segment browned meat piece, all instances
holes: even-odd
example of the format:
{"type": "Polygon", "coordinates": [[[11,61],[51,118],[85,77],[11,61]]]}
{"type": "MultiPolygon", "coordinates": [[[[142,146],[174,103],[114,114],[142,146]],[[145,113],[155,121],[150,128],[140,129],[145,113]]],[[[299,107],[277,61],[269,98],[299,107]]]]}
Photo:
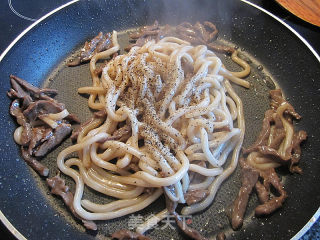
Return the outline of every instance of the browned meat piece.
{"type": "Polygon", "coordinates": [[[21,137],[21,143],[24,147],[25,146],[30,142],[32,135],[31,127],[27,120],[23,114],[21,109],[20,107],[19,100],[17,99],[15,99],[12,103],[10,107],[10,114],[15,117],[19,125],[20,125],[24,127],[21,137]]]}
{"type": "Polygon", "coordinates": [[[235,230],[242,226],[244,214],[246,209],[250,194],[251,193],[253,188],[258,180],[259,174],[259,172],[251,167],[245,162],[243,158],[242,159],[241,157],[240,162],[242,168],[241,172],[242,176],[241,180],[242,184],[237,197],[233,204],[231,220],[232,228],[235,230]]]}
{"type": "Polygon", "coordinates": [[[273,121],[274,121],[273,118],[274,111],[272,110],[268,110],[265,112],[265,116],[263,120],[262,127],[261,131],[254,144],[246,149],[243,149],[243,153],[249,153],[255,151],[256,151],[259,146],[266,145],[267,143],[268,138],[270,134],[270,126],[273,121]]]}
{"type": "Polygon", "coordinates": [[[235,50],[234,48],[217,44],[212,42],[216,37],[218,33],[218,31],[216,27],[213,23],[206,21],[202,24],[198,22],[194,25],[185,22],[177,26],[178,36],[179,37],[193,44],[204,44],[208,46],[212,50],[224,53],[232,54],[235,50]]]}
{"type": "Polygon", "coordinates": [[[52,135],[48,138],[48,140],[43,143],[35,152],[35,156],[37,157],[41,157],[45,155],[51,150],[62,142],[71,132],[72,131],[71,126],[70,124],[62,123],[54,130],[54,131],[52,135]]]}
{"type": "Polygon", "coordinates": [[[113,133],[111,138],[113,138],[109,140],[120,140],[120,141],[129,137],[131,133],[131,126],[127,125],[124,126],[118,129],[113,133]]]}
{"type": "Polygon", "coordinates": [[[263,215],[267,215],[273,212],[282,206],[283,203],[287,196],[287,195],[283,188],[283,185],[274,169],[275,168],[272,168],[265,171],[260,171],[260,175],[264,180],[263,184],[268,191],[270,192],[270,185],[271,185],[277,190],[280,195],[279,197],[274,197],[272,198],[268,201],[258,206],[255,210],[255,214],[258,216],[263,215]]]}
{"type": "Polygon", "coordinates": [[[231,47],[219,45],[213,43],[218,33],[216,26],[211,22],[205,21],[203,24],[199,22],[193,25],[188,22],[184,22],[179,25],[174,27],[167,25],[160,27],[157,21],[151,26],[147,26],[141,29],[137,32],[130,35],[131,39],[136,41],[134,44],[130,44],[126,49],[128,51],[134,46],[140,46],[144,45],[148,41],[153,40],[159,40],[166,36],[170,36],[177,37],[189,42],[194,45],[203,44],[207,45],[210,49],[221,52],[231,54],[236,50],[231,47]]]}
{"type": "Polygon", "coordinates": [[[116,130],[112,135],[112,136],[105,138],[107,139],[102,139],[101,141],[97,141],[102,143],[104,143],[102,142],[116,140],[121,141],[125,141],[130,137],[131,131],[131,126],[126,125],[116,130]]]}
{"type": "Polygon", "coordinates": [[[39,115],[62,112],[65,108],[64,104],[58,102],[52,98],[57,94],[57,90],[44,88],[43,89],[35,87],[26,81],[16,76],[10,75],[11,88],[8,94],[13,100],[10,106],[10,114],[15,117],[17,121],[23,128],[19,142],[23,147],[21,148],[22,156],[29,165],[42,176],[47,176],[49,170],[44,166],[38,162],[36,157],[41,157],[45,155],[53,148],[59,144],[71,131],[71,125],[66,122],[79,122],[79,119],[75,115],[70,114],[62,121],[56,122],[59,124],[55,130],[38,120],[39,115]]]}
{"type": "Polygon", "coordinates": [[[33,153],[33,149],[41,143],[47,140],[51,137],[52,137],[52,129],[50,128],[46,128],[42,126],[39,126],[41,127],[32,128],[31,132],[32,132],[31,140],[30,140],[28,148],[28,152],[31,156],[33,153]]]}
{"type": "Polygon", "coordinates": [[[255,186],[256,191],[260,202],[262,203],[266,203],[269,199],[269,192],[263,184],[259,181],[258,180],[255,186]]]}
{"type": "Polygon", "coordinates": [[[289,150],[290,151],[286,151],[289,153],[284,156],[280,155],[278,151],[277,150],[267,146],[259,146],[258,149],[259,152],[265,155],[269,155],[273,156],[275,160],[283,161],[287,161],[291,159],[291,153],[290,155],[291,150],[291,146],[289,150]]]}
{"type": "Polygon", "coordinates": [[[130,36],[132,39],[136,39],[143,38],[147,36],[153,36],[151,35],[157,36],[160,30],[159,29],[156,29],[152,30],[143,30],[143,31],[130,34],[130,36]]]}
{"type": "Polygon", "coordinates": [[[31,140],[32,136],[32,128],[30,124],[28,123],[27,123],[22,127],[24,127],[22,132],[20,142],[21,140],[21,145],[23,146],[27,146],[31,140]]]}
{"type": "Polygon", "coordinates": [[[232,54],[235,50],[234,48],[227,46],[221,45],[214,43],[207,43],[208,48],[217,52],[225,53],[230,54],[232,54]]]}
{"type": "Polygon", "coordinates": [[[220,232],[216,237],[216,240],[225,240],[226,238],[226,234],[225,236],[224,232],[220,232]]]}
{"type": "Polygon", "coordinates": [[[135,43],[130,44],[124,49],[127,51],[128,51],[133,47],[135,46],[142,47],[144,44],[153,39],[155,39],[155,36],[153,35],[145,35],[145,36],[138,38],[135,43]]]}
{"type": "MultiPolygon", "coordinates": [[[[32,85],[26,81],[16,76],[12,75],[10,75],[11,83],[13,82],[18,84],[20,87],[24,88],[27,93],[32,95],[30,97],[41,98],[43,94],[44,95],[53,96],[57,95],[58,91],[54,89],[50,89],[44,88],[40,89],[32,85]]],[[[14,88],[13,84],[12,87],[14,88]]],[[[16,91],[18,90],[16,89],[15,89],[16,91]]],[[[17,86],[16,84],[15,86],[17,86]]]]}
{"type": "Polygon", "coordinates": [[[307,134],[306,132],[302,130],[297,133],[295,133],[293,139],[292,156],[289,171],[293,173],[296,172],[301,174],[302,173],[302,169],[298,166],[296,165],[299,163],[301,155],[301,149],[300,144],[307,139],[307,134]]]}
{"type": "Polygon", "coordinates": [[[58,113],[64,110],[65,108],[64,104],[56,102],[57,101],[43,100],[38,100],[40,101],[33,102],[29,105],[27,109],[23,111],[24,116],[31,122],[36,120],[40,114],[41,115],[52,113],[58,113]]]}
{"type": "Polygon", "coordinates": [[[267,202],[257,207],[256,206],[255,213],[258,217],[259,216],[269,215],[270,214],[279,208],[283,206],[282,205],[285,200],[286,196],[287,195],[276,198],[273,198],[267,202]]]}
{"type": "Polygon", "coordinates": [[[10,80],[12,88],[11,90],[13,90],[15,94],[14,97],[17,98],[23,98],[27,96],[27,97],[31,99],[31,96],[23,90],[21,86],[17,83],[15,79],[13,78],[14,77],[10,78],[10,80]]]}
{"type": "MultiPolygon", "coordinates": [[[[176,27],[177,37],[178,37],[193,44],[201,44],[202,41],[200,40],[198,31],[197,30],[193,25],[187,22],[184,22],[182,23],[176,27]]],[[[198,24],[200,24],[199,21],[198,24]]],[[[203,27],[202,24],[201,26],[203,27]]],[[[200,35],[201,37],[201,32],[200,35]]]]}
{"type": "MultiPolygon", "coordinates": [[[[232,226],[234,229],[241,226],[242,220],[237,215],[233,216],[237,209],[243,215],[247,204],[240,206],[239,199],[244,187],[250,188],[250,193],[255,182],[255,187],[259,200],[261,204],[255,208],[255,213],[258,216],[262,216],[267,215],[275,211],[281,207],[287,196],[283,186],[274,168],[271,167],[267,169],[265,164],[273,161],[276,163],[283,165],[288,165],[291,172],[296,172],[301,173],[302,171],[297,165],[300,159],[301,153],[301,149],[300,145],[302,141],[306,140],[307,136],[305,131],[294,132],[293,138],[290,132],[293,130],[293,126],[284,126],[282,118],[277,111],[279,106],[283,106],[286,107],[283,117],[289,124],[293,124],[293,118],[300,119],[301,117],[287,101],[283,98],[281,90],[278,89],[270,91],[271,103],[270,102],[271,109],[265,112],[262,129],[255,143],[249,148],[244,150],[245,154],[252,152],[259,153],[261,163],[261,168],[259,167],[260,162],[251,159],[247,164],[242,158],[240,161],[243,172],[248,167],[254,171],[259,172],[260,180],[255,178],[253,182],[243,182],[238,197],[234,203],[232,215],[232,226]],[[275,196],[271,193],[270,188],[272,187],[278,192],[275,196]],[[289,144],[285,144],[286,149],[282,149],[284,142],[289,140],[289,144]],[[253,166],[249,166],[249,163],[254,163],[253,166]],[[263,159],[268,159],[265,163],[263,159]]],[[[248,202],[248,195],[244,200],[248,202]]]]}
{"type": "Polygon", "coordinates": [[[202,38],[204,42],[208,42],[210,39],[209,40],[210,36],[210,33],[205,29],[204,25],[199,22],[196,22],[195,26],[194,24],[194,29],[199,33],[202,38]]]}
{"type": "Polygon", "coordinates": [[[57,175],[53,177],[46,180],[48,185],[51,189],[51,193],[53,194],[61,197],[74,216],[82,221],[87,229],[93,230],[97,230],[97,228],[96,224],[92,221],[87,220],[83,220],[75,211],[73,205],[73,194],[69,191],[69,187],[65,185],[65,181],[60,177],[60,173],[57,174],[57,175]]]}
{"type": "Polygon", "coordinates": [[[79,57],[70,61],[67,65],[70,66],[77,66],[82,63],[85,62],[89,61],[94,55],[98,53],[108,49],[112,46],[111,33],[108,33],[104,34],[101,32],[89,42],[87,41],[84,46],[81,50],[80,55],[79,57]]]}
{"type": "Polygon", "coordinates": [[[211,29],[212,32],[209,35],[209,39],[208,37],[207,42],[214,40],[217,36],[218,34],[218,30],[215,25],[211,22],[207,21],[204,21],[204,26],[210,29],[211,29]]]}
{"type": "Polygon", "coordinates": [[[79,118],[74,114],[70,113],[67,117],[63,118],[71,123],[80,123],[81,122],[79,118]]]}
{"type": "Polygon", "coordinates": [[[138,233],[134,232],[131,231],[126,229],[122,229],[112,234],[111,238],[113,239],[124,240],[151,240],[150,238],[138,233]]]}
{"type": "Polygon", "coordinates": [[[296,112],[295,111],[292,105],[287,102],[283,97],[282,95],[282,91],[279,89],[274,89],[276,90],[271,90],[270,93],[271,100],[271,104],[270,104],[272,109],[276,110],[279,106],[285,102],[290,105],[289,106],[289,107],[285,112],[289,114],[298,120],[302,117],[296,112]]]}
{"type": "Polygon", "coordinates": [[[207,197],[209,193],[208,190],[204,190],[200,189],[201,190],[191,190],[187,192],[184,196],[187,204],[190,205],[194,204],[198,202],[200,202],[207,197]]]}
{"type": "Polygon", "coordinates": [[[29,155],[27,150],[23,147],[21,147],[21,150],[23,158],[28,165],[42,176],[48,176],[49,172],[49,169],[42,164],[33,157],[29,155]]]}
{"type": "Polygon", "coordinates": [[[195,240],[205,240],[208,239],[203,236],[196,230],[192,228],[187,226],[182,220],[180,216],[175,212],[173,212],[173,214],[175,217],[176,222],[181,231],[182,231],[189,237],[195,240]]]}
{"type": "Polygon", "coordinates": [[[16,119],[19,125],[24,126],[27,122],[26,118],[25,117],[22,112],[21,108],[20,107],[19,101],[18,99],[14,99],[16,100],[12,101],[10,108],[10,114],[15,117],[16,117],[16,119]]]}
{"type": "Polygon", "coordinates": [[[192,228],[187,226],[184,221],[182,221],[181,217],[175,212],[176,206],[177,208],[177,203],[170,200],[165,194],[166,203],[166,207],[170,213],[174,215],[176,222],[181,231],[183,232],[189,237],[196,240],[204,240],[208,239],[206,238],[199,233],[198,231],[192,228]]]}
{"type": "Polygon", "coordinates": [[[159,31],[159,25],[158,21],[155,21],[153,25],[141,27],[139,31],[135,32],[130,34],[130,38],[135,39],[144,38],[146,36],[154,35],[158,35],[159,31]]]}

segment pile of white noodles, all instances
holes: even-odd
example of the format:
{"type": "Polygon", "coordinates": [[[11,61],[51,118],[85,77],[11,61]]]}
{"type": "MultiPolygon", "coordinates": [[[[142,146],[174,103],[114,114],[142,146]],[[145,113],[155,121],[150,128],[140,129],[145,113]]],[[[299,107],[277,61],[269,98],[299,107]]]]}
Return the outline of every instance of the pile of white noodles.
{"type": "MultiPolygon", "coordinates": [[[[149,205],[165,192],[171,200],[180,203],[185,203],[184,193],[191,190],[207,189],[210,193],[202,202],[183,207],[182,214],[188,215],[202,210],[211,204],[220,185],[236,168],[239,153],[243,140],[245,128],[242,105],[241,101],[230,85],[229,80],[248,87],[248,83],[237,77],[249,74],[247,67],[243,72],[234,74],[225,69],[220,59],[204,45],[192,46],[187,42],[173,37],[166,37],[158,42],[149,41],[142,47],[133,47],[130,52],[111,59],[103,70],[101,78],[97,75],[96,64],[99,59],[106,59],[119,50],[117,32],[113,31],[113,48],[95,55],[90,62],[90,69],[93,80],[93,86],[80,88],[78,92],[90,94],[89,108],[101,110],[105,109],[107,113],[106,120],[96,119],[84,127],[77,140],[77,144],[67,148],[60,153],[57,160],[58,167],[65,174],[73,178],[76,183],[76,189],[73,205],[77,214],[86,220],[103,220],[117,218],[141,210],[149,205]],[[98,204],[82,198],[85,185],[105,195],[120,199],[110,203],[98,204]],[[119,125],[131,127],[130,137],[121,141],[107,139],[112,135],[119,125]],[[78,158],[72,158],[67,160],[67,156],[74,152],[78,152],[78,158]],[[228,155],[232,155],[230,163],[226,166],[228,155]]],[[[155,217],[158,222],[168,215],[166,208],[155,217]]],[[[146,223],[136,229],[140,234],[147,230],[150,224],[146,223]]]]}

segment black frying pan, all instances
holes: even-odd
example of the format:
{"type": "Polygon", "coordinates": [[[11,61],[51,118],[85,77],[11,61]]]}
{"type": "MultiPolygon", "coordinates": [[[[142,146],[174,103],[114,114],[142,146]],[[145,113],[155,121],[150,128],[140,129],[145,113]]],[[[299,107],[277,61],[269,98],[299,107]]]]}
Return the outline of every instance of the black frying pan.
{"type": "MultiPolygon", "coordinates": [[[[298,37],[280,23],[264,13],[245,3],[236,0],[194,1],[119,1],[115,0],[106,2],[95,1],[74,3],[42,21],[33,28],[15,44],[0,62],[1,106],[0,136],[1,140],[0,155],[1,168],[0,173],[0,207],[2,212],[15,228],[28,239],[104,239],[114,231],[128,226],[128,217],[98,223],[99,232],[85,232],[84,228],[77,222],[65,208],[61,200],[50,195],[44,180],[39,177],[25,164],[20,155],[18,146],[14,142],[12,136],[16,126],[8,111],[10,101],[4,92],[9,89],[9,74],[15,74],[38,86],[45,85],[56,88],[60,91],[58,100],[65,102],[70,112],[78,113],[82,121],[90,114],[85,99],[76,93],[76,88],[90,83],[88,65],[83,65],[77,68],[65,68],[65,61],[72,53],[80,48],[84,41],[96,35],[99,31],[124,30],[152,23],[156,18],[162,24],[178,24],[184,21],[193,22],[207,20],[214,21],[220,30],[219,39],[240,47],[243,56],[250,59],[253,72],[249,78],[255,87],[250,90],[236,89],[243,98],[245,108],[247,129],[245,145],[252,143],[260,128],[263,114],[268,106],[267,91],[274,86],[269,79],[276,81],[283,90],[286,96],[303,118],[297,125],[297,129],[305,129],[309,135],[308,141],[303,146],[303,155],[300,166],[304,169],[303,175],[292,175],[284,170],[280,172],[283,178],[289,196],[282,209],[265,218],[253,218],[253,210],[257,199],[252,195],[243,228],[235,233],[231,230],[224,210],[234,199],[240,185],[238,169],[223,185],[217,196],[214,204],[204,212],[197,214],[192,218],[193,226],[212,239],[219,231],[225,231],[229,239],[289,239],[301,229],[316,212],[320,204],[320,189],[317,185],[320,179],[319,144],[320,131],[317,127],[320,97],[320,84],[318,80],[320,73],[319,56],[318,60],[298,37]],[[257,70],[260,64],[264,67],[263,71],[257,70]]],[[[148,234],[156,239],[184,239],[176,230],[166,229],[152,231],[148,234]]],[[[55,174],[55,158],[60,150],[71,143],[67,141],[42,161],[51,169],[51,175],[55,174]]],[[[147,216],[164,208],[163,201],[158,201],[139,213],[143,216],[147,216]]],[[[224,63],[231,68],[235,68],[223,54],[224,63]]],[[[94,198],[89,189],[86,194],[88,198],[94,198]]],[[[122,34],[122,44],[126,42],[126,34],[122,34]]],[[[103,201],[100,196],[95,196],[96,201],[103,201]]]]}

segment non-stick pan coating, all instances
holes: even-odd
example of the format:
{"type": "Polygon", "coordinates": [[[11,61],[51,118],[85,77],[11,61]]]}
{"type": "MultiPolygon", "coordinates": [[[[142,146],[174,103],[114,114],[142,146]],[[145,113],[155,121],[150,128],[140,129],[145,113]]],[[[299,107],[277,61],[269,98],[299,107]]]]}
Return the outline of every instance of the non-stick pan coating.
{"type": "MultiPolygon", "coordinates": [[[[316,126],[317,120],[320,85],[317,81],[320,71],[319,63],[301,41],[279,23],[255,9],[238,1],[188,1],[188,5],[183,1],[114,1],[106,2],[95,1],[76,3],[48,18],[19,41],[9,52],[0,65],[2,114],[0,159],[2,168],[0,176],[1,202],[1,210],[16,228],[28,239],[89,239],[94,237],[101,238],[108,236],[114,231],[128,226],[128,216],[115,220],[98,222],[99,232],[85,232],[80,223],[75,221],[60,199],[50,195],[44,180],[37,176],[21,159],[18,146],[13,142],[12,135],[16,124],[8,113],[9,100],[4,92],[10,88],[8,74],[15,74],[38,86],[44,85],[59,89],[58,100],[65,102],[69,111],[78,114],[83,121],[90,115],[86,98],[77,94],[76,88],[90,84],[90,77],[87,64],[74,68],[67,68],[64,61],[88,39],[94,36],[100,31],[109,31],[114,30],[123,31],[147,24],[151,24],[154,20],[159,20],[160,24],[178,24],[183,21],[193,22],[207,20],[213,21],[220,31],[219,38],[229,44],[239,47],[244,56],[252,61],[252,73],[249,80],[254,86],[249,90],[235,87],[243,99],[247,125],[245,145],[251,144],[260,129],[264,111],[268,108],[268,90],[274,86],[269,79],[277,81],[287,97],[303,118],[297,125],[297,129],[305,129],[309,134],[308,140],[303,146],[303,156],[300,164],[304,171],[303,175],[289,174],[286,170],[281,171],[289,197],[286,201],[283,208],[267,218],[253,218],[253,209],[257,197],[252,196],[244,225],[240,231],[231,232],[225,210],[235,197],[240,184],[238,169],[219,191],[213,205],[205,211],[192,217],[192,226],[211,238],[221,231],[225,231],[230,238],[243,239],[249,238],[260,239],[288,239],[297,233],[307,222],[317,209],[320,201],[318,184],[319,178],[318,146],[320,133],[316,126]],[[265,70],[257,70],[260,63],[265,70]]],[[[150,236],[156,239],[184,239],[177,231],[167,228],[150,232],[150,236]]],[[[69,140],[42,161],[51,168],[51,175],[55,174],[55,159],[59,151],[69,144],[69,140]]],[[[156,213],[164,207],[163,201],[159,201],[135,215],[140,214],[145,217],[156,213]]],[[[91,198],[93,194],[88,189],[86,197],[91,198]]],[[[103,201],[102,196],[95,196],[96,201],[103,201]]],[[[226,59],[225,64],[235,68],[230,62],[226,59]]],[[[124,43],[126,36],[125,31],[122,37],[124,43]]]]}

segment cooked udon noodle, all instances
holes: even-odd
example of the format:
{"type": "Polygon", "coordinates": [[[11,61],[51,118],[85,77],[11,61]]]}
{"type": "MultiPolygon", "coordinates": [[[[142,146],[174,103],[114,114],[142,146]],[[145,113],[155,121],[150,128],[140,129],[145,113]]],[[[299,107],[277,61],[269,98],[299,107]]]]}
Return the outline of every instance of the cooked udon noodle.
{"type": "MultiPolygon", "coordinates": [[[[104,220],[117,218],[140,210],[151,204],[164,193],[174,202],[185,203],[184,195],[188,190],[208,189],[209,194],[203,201],[183,208],[181,213],[188,215],[203,210],[211,204],[221,184],[236,168],[245,130],[242,102],[231,86],[229,80],[248,88],[249,83],[237,77],[244,77],[249,74],[250,68],[238,58],[238,63],[246,68],[241,72],[231,73],[226,69],[219,58],[204,45],[192,46],[187,42],[173,37],[166,37],[157,42],[151,40],[141,47],[133,47],[128,53],[112,58],[103,69],[101,77],[97,76],[96,65],[98,60],[108,58],[120,49],[115,30],[112,37],[113,47],[97,54],[90,60],[90,70],[94,86],[80,88],[78,92],[90,94],[88,106],[93,109],[106,110],[107,116],[105,120],[97,119],[85,126],[79,135],[76,144],[65,149],[58,155],[57,162],[59,169],[65,174],[73,178],[76,184],[75,194],[73,203],[76,213],[84,219],[91,220],[104,220]],[[105,204],[98,204],[86,199],[82,199],[85,185],[101,193],[119,199],[105,204]],[[131,127],[130,136],[123,141],[109,139],[121,123],[131,127]],[[77,151],[79,157],[67,159],[67,155],[77,151]],[[203,181],[190,182],[192,174],[203,181]],[[230,163],[226,166],[228,155],[232,155],[230,163]]],[[[156,216],[158,222],[169,213],[164,210],[156,216]]],[[[144,224],[137,229],[141,234],[148,229],[149,224],[144,224]]],[[[237,62],[237,57],[235,53],[233,57],[237,62]]]]}

